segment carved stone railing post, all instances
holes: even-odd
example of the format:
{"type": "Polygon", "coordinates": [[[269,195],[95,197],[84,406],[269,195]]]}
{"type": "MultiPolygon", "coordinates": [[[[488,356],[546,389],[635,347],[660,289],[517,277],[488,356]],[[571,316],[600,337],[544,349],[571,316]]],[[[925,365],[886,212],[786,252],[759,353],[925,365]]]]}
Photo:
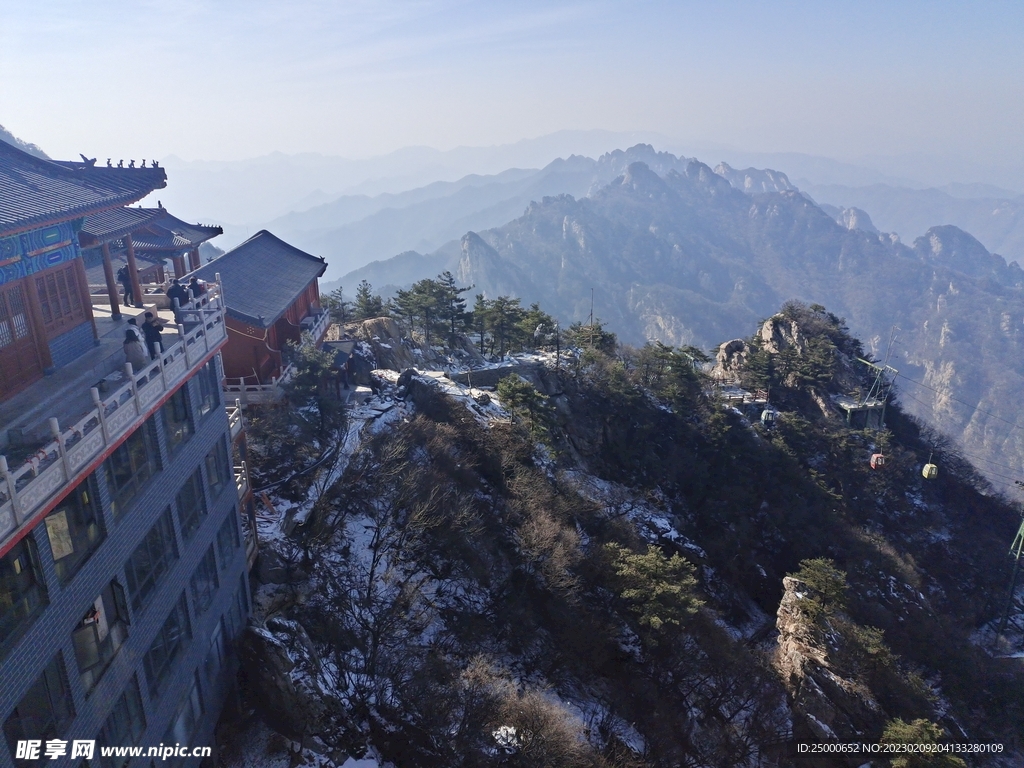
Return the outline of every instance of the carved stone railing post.
{"type": "Polygon", "coordinates": [[[0,474],[6,484],[11,501],[14,514],[15,524],[19,524],[22,519],[20,504],[16,487],[16,481],[9,469],[6,456],[0,454],[0,474]]]}
{"type": "Polygon", "coordinates": [[[90,394],[94,404],[97,409],[99,422],[104,444],[110,443],[110,437],[106,421],[105,408],[97,387],[90,387],[90,394]]]}
{"type": "Polygon", "coordinates": [[[59,427],[58,419],[51,416],[48,420],[49,427],[58,447],[58,453],[64,469],[65,478],[69,480],[72,476],[71,466],[67,456],[65,445],[65,440],[59,427]]]}

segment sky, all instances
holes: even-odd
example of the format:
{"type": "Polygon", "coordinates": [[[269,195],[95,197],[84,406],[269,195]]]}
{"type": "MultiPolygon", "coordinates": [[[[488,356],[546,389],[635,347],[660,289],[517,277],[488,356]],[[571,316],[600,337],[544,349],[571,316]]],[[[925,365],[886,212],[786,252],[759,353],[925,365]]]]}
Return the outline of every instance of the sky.
{"type": "Polygon", "coordinates": [[[652,131],[686,142],[709,142],[761,152],[800,152],[850,160],[863,156],[937,155],[985,164],[1024,165],[1024,2],[679,2],[392,0],[160,0],[0,0],[0,124],[56,157],[97,156],[234,160],[277,152],[315,152],[361,159],[413,145],[444,149],[509,143],[565,129],[652,131]]]}

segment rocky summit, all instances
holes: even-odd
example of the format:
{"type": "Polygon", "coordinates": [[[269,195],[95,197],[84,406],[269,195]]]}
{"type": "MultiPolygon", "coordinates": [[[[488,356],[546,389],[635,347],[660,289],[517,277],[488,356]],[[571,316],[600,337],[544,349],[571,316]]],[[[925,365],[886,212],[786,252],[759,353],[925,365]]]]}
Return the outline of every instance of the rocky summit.
{"type": "Polygon", "coordinates": [[[996,466],[1018,466],[1024,459],[1024,433],[1017,424],[1018,401],[1024,386],[1024,275],[1018,265],[986,250],[975,238],[953,226],[936,226],[908,246],[895,235],[877,232],[869,217],[854,209],[823,209],[777,172],[736,171],[723,164],[716,170],[695,160],[671,162],[659,155],[656,169],[641,161],[630,162],[616,178],[580,198],[562,194],[531,203],[522,216],[501,227],[475,232],[421,260],[407,253],[393,263],[379,262],[346,278],[349,284],[368,274],[379,285],[401,285],[448,268],[488,298],[509,293],[528,303],[538,301],[563,322],[587,319],[593,300],[594,312],[626,341],[637,345],[648,339],[707,347],[738,335],[790,298],[825,304],[846,320],[876,358],[884,358],[894,325],[898,329],[890,363],[901,375],[897,382],[906,409],[958,439],[994,482],[1004,486],[1016,478],[996,466]]]}

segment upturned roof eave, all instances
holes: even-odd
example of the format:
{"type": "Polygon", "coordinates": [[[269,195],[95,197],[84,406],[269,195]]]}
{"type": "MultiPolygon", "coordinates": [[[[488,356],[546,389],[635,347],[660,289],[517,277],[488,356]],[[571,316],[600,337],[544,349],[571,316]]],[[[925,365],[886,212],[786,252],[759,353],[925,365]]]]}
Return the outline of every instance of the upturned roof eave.
{"type": "Polygon", "coordinates": [[[66,210],[32,216],[9,225],[0,224],[0,237],[10,237],[44,227],[84,218],[89,215],[113,208],[129,205],[142,199],[157,189],[162,189],[166,187],[166,177],[161,184],[150,189],[135,192],[106,200],[74,207],[66,210]]]}

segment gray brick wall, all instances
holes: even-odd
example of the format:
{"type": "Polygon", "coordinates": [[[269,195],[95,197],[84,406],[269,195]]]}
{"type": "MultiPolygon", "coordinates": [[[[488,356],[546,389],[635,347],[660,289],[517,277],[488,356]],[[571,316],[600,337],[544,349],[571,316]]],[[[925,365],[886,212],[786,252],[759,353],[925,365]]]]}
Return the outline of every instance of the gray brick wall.
{"type": "Polygon", "coordinates": [[[85,322],[49,341],[49,347],[54,369],[63,367],[91,349],[95,344],[91,322],[85,322]]]}
{"type": "MultiPolygon", "coordinates": [[[[229,686],[231,668],[212,681],[203,679],[203,665],[213,633],[222,616],[230,613],[241,584],[248,588],[243,544],[235,549],[230,563],[218,562],[220,586],[209,609],[198,616],[189,587],[190,578],[227,516],[232,516],[241,541],[237,494],[232,477],[218,497],[212,499],[204,459],[218,441],[223,441],[230,455],[230,438],[224,409],[219,406],[196,423],[199,386],[189,380],[188,391],[195,433],[170,457],[160,410],[144,428],[154,429],[160,467],[115,522],[110,510],[110,495],[101,465],[91,478],[102,506],[106,538],[70,582],[62,587],[57,579],[44,525],[38,525],[33,532],[49,597],[49,606],[0,661],[0,720],[5,720],[57,651],[62,654],[77,717],[60,737],[67,739],[94,739],[119,696],[137,675],[148,727],[139,745],[152,746],[159,744],[190,687],[193,673],[199,668],[204,715],[193,745],[212,745],[212,731],[229,686]],[[170,506],[180,556],[138,613],[130,608],[129,636],[91,692],[83,691],[70,634],[104,586],[114,579],[125,585],[124,567],[126,560],[167,507],[170,506]],[[148,690],[142,660],[169,613],[184,591],[193,635],[156,698],[148,690]],[[176,494],[198,466],[202,470],[208,511],[199,528],[187,543],[182,541],[175,503],[176,494]]],[[[0,746],[0,768],[16,764],[4,741],[0,746]]],[[[67,758],[46,762],[56,767],[71,764],[67,758]]],[[[149,759],[139,758],[133,764],[149,766],[149,759]]]]}

